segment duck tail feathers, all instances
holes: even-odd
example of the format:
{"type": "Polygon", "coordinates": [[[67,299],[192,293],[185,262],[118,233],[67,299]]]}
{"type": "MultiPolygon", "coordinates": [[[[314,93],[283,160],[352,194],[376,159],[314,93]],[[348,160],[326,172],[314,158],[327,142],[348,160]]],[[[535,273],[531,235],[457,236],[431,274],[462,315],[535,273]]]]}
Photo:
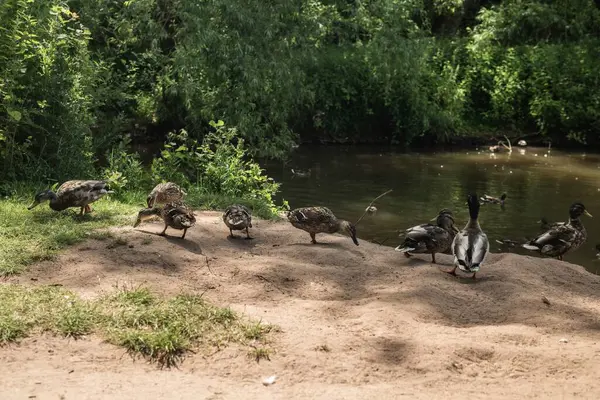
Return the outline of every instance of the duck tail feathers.
{"type": "Polygon", "coordinates": [[[402,247],[401,246],[403,245],[400,245],[394,249],[402,253],[410,252],[415,250],[415,248],[406,246],[402,247]]]}

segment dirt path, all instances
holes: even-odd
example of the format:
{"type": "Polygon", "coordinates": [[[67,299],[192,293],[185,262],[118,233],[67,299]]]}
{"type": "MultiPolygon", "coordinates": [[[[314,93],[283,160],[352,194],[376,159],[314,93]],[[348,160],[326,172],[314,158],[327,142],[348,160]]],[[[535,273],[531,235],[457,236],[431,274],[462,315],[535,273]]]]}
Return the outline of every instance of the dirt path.
{"type": "MultiPolygon", "coordinates": [[[[192,355],[176,370],[159,370],[141,360],[133,361],[124,352],[93,337],[75,341],[49,337],[33,338],[0,350],[0,398],[5,399],[116,399],[261,399],[395,399],[447,399],[600,398],[600,277],[588,273],[581,267],[559,261],[492,253],[477,282],[444,274],[425,257],[404,258],[390,248],[362,241],[358,248],[346,237],[331,235],[318,236],[322,244],[312,245],[307,234],[281,222],[255,221],[252,241],[229,239],[219,213],[199,213],[197,226],[184,239],[156,237],[162,226],[157,223],[117,231],[129,244],[107,249],[108,241],[90,241],[73,248],[54,261],[37,264],[15,281],[36,284],[59,283],[89,298],[120,284],[146,285],[165,293],[196,292],[217,303],[280,326],[271,361],[250,361],[245,352],[231,347],[208,358],[192,355]],[[271,374],[279,377],[276,384],[264,387],[260,381],[271,374]],[[552,305],[541,301],[544,294],[552,305]]],[[[443,268],[450,266],[450,256],[437,255],[443,268]]]]}

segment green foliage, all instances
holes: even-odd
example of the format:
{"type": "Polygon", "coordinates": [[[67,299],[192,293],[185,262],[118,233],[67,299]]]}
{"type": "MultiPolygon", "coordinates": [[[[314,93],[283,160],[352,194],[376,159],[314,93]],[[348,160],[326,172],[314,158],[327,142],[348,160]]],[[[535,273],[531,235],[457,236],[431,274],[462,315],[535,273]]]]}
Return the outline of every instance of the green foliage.
{"type": "Polygon", "coordinates": [[[248,158],[247,151],[244,146],[244,139],[239,136],[236,129],[226,127],[223,121],[211,121],[210,126],[215,130],[205,135],[201,145],[197,140],[190,138],[185,130],[170,134],[169,141],[165,143],[160,156],[153,161],[152,166],[153,180],[158,181],[173,181],[187,186],[194,185],[198,187],[202,193],[219,195],[229,198],[234,198],[262,203],[271,209],[274,214],[278,209],[273,201],[280,185],[268,177],[256,162],[248,158]]]}
{"type": "Polygon", "coordinates": [[[149,185],[149,178],[148,174],[144,169],[142,164],[137,154],[130,154],[128,150],[130,143],[130,139],[128,135],[123,140],[108,153],[107,158],[107,166],[103,171],[103,179],[107,181],[111,187],[118,195],[129,191],[133,191],[143,189],[149,185]]]}

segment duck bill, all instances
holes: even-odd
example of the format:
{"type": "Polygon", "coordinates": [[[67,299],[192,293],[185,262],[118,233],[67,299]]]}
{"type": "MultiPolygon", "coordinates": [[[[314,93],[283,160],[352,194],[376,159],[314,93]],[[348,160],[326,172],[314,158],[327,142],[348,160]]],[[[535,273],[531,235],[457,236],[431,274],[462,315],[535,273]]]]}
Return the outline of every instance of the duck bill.
{"type": "Polygon", "coordinates": [[[139,218],[137,219],[136,220],[133,226],[134,228],[140,225],[141,221],[141,219],[139,218]]]}
{"type": "Polygon", "coordinates": [[[32,210],[34,208],[41,203],[37,201],[34,201],[32,204],[27,207],[28,210],[32,210]]]}
{"type": "Polygon", "coordinates": [[[357,246],[359,246],[359,243],[355,235],[353,235],[352,238],[353,243],[357,246]]]}
{"type": "Polygon", "coordinates": [[[586,210],[584,210],[584,214],[590,217],[594,217],[586,210]]]}

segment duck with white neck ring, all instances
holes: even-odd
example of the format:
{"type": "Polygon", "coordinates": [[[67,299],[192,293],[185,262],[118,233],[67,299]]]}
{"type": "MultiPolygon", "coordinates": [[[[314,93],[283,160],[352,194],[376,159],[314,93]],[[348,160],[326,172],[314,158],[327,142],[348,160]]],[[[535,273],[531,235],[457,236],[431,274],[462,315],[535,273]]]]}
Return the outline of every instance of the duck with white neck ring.
{"type": "Polygon", "coordinates": [[[486,235],[481,228],[478,221],[478,217],[480,206],[479,199],[476,194],[470,194],[467,199],[470,217],[464,229],[457,234],[454,239],[451,247],[454,258],[454,268],[450,271],[445,271],[451,275],[455,275],[458,267],[462,272],[473,273],[472,278],[476,280],[476,274],[485,260],[489,252],[489,241],[486,235]]]}

